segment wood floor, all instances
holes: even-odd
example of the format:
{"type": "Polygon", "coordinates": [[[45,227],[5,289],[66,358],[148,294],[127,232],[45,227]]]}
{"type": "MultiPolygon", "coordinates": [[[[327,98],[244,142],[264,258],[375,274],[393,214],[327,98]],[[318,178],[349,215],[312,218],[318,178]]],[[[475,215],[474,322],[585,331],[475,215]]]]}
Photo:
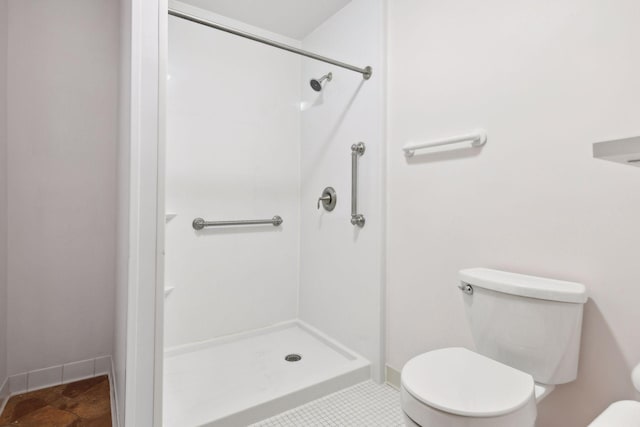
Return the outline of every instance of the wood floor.
{"type": "Polygon", "coordinates": [[[11,397],[0,417],[0,427],[112,427],[109,381],[107,375],[76,382],[35,391],[11,397]]]}

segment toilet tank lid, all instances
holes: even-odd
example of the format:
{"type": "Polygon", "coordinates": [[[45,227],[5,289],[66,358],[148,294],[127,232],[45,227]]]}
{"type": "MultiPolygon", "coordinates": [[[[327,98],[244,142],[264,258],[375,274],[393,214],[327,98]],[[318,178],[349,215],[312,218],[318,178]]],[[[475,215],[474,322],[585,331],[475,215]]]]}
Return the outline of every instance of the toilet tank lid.
{"type": "Polygon", "coordinates": [[[467,284],[499,292],[520,296],[553,301],[572,303],[585,303],[588,298],[586,287],[583,284],[520,274],[484,268],[462,269],[459,273],[461,281],[467,284]]]}

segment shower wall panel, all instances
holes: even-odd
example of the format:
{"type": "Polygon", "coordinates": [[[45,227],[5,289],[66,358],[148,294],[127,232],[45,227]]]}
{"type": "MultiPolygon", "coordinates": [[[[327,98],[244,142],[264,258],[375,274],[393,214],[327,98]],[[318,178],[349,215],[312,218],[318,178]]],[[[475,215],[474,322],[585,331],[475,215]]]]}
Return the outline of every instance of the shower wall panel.
{"type": "MultiPolygon", "coordinates": [[[[166,211],[177,215],[166,223],[166,286],[175,288],[165,299],[165,347],[173,347],[266,326],[296,317],[299,273],[300,91],[301,60],[298,56],[170,16],[169,21],[169,59],[167,128],[166,211]],[[194,218],[201,217],[207,220],[230,220],[270,218],[279,214],[285,221],[280,227],[267,226],[213,228],[195,232],[191,225],[194,218]]],[[[212,20],[294,45],[300,43],[180,3],[180,9],[212,20]]]]}
{"type": "Polygon", "coordinates": [[[384,0],[354,0],[303,40],[304,49],[364,67],[373,66],[373,77],[365,82],[360,74],[311,60],[303,60],[302,104],[301,261],[300,318],[361,354],[372,362],[374,380],[381,380],[383,323],[383,288],[384,266],[383,248],[384,218],[383,211],[384,177],[384,0]],[[361,229],[350,224],[351,170],[351,145],[361,141],[366,144],[366,152],[359,160],[358,210],[366,217],[366,225],[361,229]],[[333,186],[337,192],[338,202],[334,211],[317,210],[316,201],[326,186],[333,186]],[[314,92],[309,86],[308,79],[319,77],[333,71],[333,80],[325,83],[322,93],[314,92]]]}

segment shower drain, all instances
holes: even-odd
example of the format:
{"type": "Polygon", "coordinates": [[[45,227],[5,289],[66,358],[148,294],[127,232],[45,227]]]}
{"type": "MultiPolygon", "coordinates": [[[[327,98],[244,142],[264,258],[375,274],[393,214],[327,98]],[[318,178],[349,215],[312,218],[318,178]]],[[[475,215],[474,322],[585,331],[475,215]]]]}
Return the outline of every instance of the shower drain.
{"type": "Polygon", "coordinates": [[[302,356],[298,354],[287,354],[284,359],[288,362],[296,362],[301,360],[302,358],[302,356]]]}

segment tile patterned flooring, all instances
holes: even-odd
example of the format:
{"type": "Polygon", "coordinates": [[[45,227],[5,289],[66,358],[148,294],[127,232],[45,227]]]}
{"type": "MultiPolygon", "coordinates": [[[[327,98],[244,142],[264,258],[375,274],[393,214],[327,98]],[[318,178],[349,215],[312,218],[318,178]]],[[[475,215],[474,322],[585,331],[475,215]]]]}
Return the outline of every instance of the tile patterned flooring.
{"type": "Polygon", "coordinates": [[[403,427],[404,423],[400,405],[400,399],[398,391],[388,385],[379,385],[370,380],[332,394],[276,416],[252,425],[251,427],[307,427],[324,426],[347,427],[377,426],[382,427],[403,427]]]}
{"type": "MultiPolygon", "coordinates": [[[[95,378],[18,395],[11,398],[0,416],[0,427],[111,427],[111,414],[109,384],[107,375],[95,378]]],[[[253,425],[252,427],[307,427],[324,426],[347,427],[404,427],[398,391],[387,385],[379,385],[371,381],[366,381],[265,420],[253,425]]]]}
{"type": "Polygon", "coordinates": [[[109,380],[107,376],[97,377],[22,394],[11,397],[0,417],[0,427],[112,427],[109,380]]]}

